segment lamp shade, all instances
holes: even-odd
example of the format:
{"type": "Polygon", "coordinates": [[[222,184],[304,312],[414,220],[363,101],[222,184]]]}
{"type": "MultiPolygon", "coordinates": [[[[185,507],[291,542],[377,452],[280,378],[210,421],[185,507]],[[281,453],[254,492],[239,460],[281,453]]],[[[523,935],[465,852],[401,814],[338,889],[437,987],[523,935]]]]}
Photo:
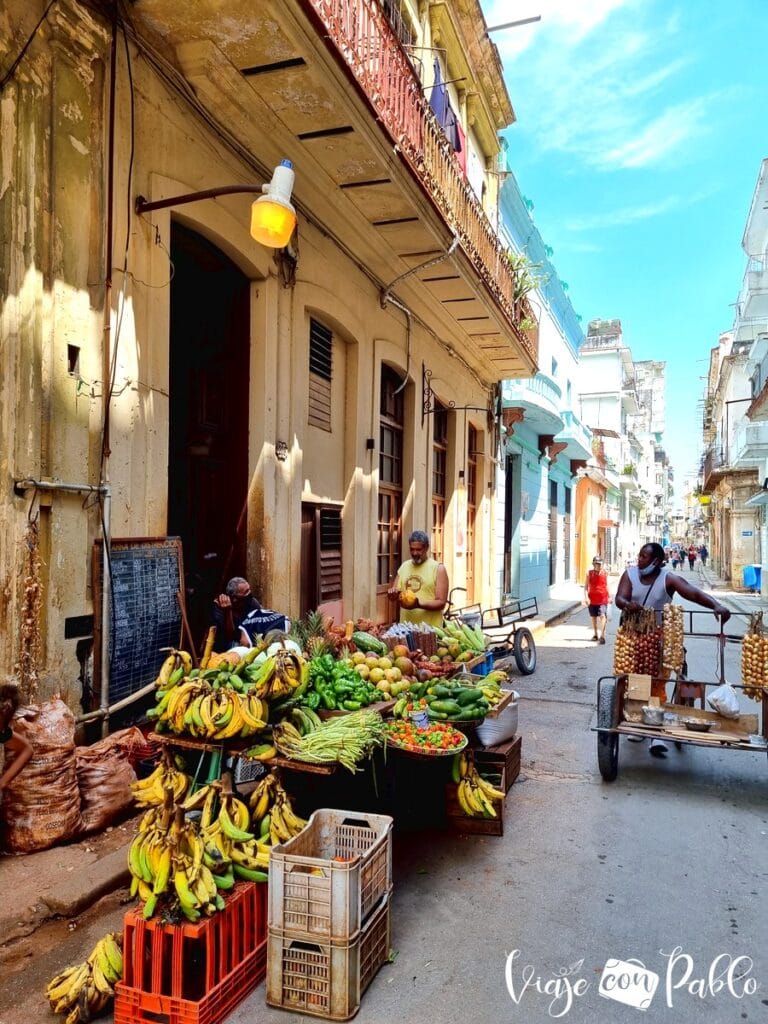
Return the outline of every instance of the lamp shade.
{"type": "Polygon", "coordinates": [[[284,160],[275,169],[271,182],[263,186],[264,195],[260,196],[252,205],[250,232],[255,241],[268,247],[281,248],[288,244],[297,222],[296,212],[290,200],[295,176],[290,161],[284,160]]]}

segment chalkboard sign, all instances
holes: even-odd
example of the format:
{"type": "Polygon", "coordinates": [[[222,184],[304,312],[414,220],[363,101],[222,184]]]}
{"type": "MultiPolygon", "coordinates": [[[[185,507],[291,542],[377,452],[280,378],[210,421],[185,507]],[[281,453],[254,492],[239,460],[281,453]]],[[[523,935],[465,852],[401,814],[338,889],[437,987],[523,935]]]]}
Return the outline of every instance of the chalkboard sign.
{"type": "MultiPolygon", "coordinates": [[[[177,594],[183,587],[183,560],[180,538],[112,539],[110,546],[110,566],[111,578],[110,597],[109,656],[110,660],[109,701],[111,705],[134,693],[154,680],[167,653],[162,648],[179,647],[181,641],[182,617],[177,594]]],[[[93,574],[95,663],[99,667],[101,624],[101,598],[103,577],[102,544],[99,540],[94,547],[93,574]]],[[[97,686],[100,673],[96,671],[97,686]]]]}

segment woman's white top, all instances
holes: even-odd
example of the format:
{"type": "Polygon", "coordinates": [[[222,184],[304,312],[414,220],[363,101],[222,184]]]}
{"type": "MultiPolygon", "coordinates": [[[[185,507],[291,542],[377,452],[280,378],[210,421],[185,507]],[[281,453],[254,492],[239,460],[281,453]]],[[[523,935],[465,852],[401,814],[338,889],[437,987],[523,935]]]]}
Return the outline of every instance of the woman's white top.
{"type": "Polygon", "coordinates": [[[653,577],[652,581],[648,584],[642,582],[637,566],[629,566],[626,571],[632,587],[631,599],[646,608],[655,609],[658,613],[667,604],[671,603],[673,598],[667,591],[667,577],[670,571],[666,566],[662,566],[658,575],[653,577]]]}

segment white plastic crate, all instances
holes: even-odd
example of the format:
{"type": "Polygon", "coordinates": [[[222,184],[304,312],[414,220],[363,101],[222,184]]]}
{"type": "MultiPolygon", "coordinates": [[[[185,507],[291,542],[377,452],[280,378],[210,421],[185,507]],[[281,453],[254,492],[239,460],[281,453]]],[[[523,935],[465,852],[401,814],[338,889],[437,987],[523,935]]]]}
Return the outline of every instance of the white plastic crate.
{"type": "Polygon", "coordinates": [[[337,1021],[344,1021],[354,1016],[359,1008],[363,994],[390,953],[390,907],[388,894],[352,941],[347,943],[325,942],[295,937],[277,930],[269,930],[267,949],[266,1001],[268,1005],[337,1021]]]}
{"type": "Polygon", "coordinates": [[[290,935],[349,942],[392,886],[392,862],[391,839],[393,818],[383,815],[365,814],[333,809],[319,809],[312,814],[306,827],[292,839],[271,849],[269,872],[269,927],[290,935]]]}

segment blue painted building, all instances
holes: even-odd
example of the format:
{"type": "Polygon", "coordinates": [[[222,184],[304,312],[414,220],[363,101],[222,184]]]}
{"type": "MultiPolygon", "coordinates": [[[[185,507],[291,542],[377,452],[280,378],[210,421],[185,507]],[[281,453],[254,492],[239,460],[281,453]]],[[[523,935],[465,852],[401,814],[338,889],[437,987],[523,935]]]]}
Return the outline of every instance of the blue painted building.
{"type": "Polygon", "coordinates": [[[497,472],[497,584],[499,594],[547,599],[554,585],[574,579],[575,503],[575,475],[591,456],[591,435],[578,418],[577,367],[579,348],[585,338],[580,323],[551,259],[553,251],[547,247],[533,221],[530,203],[524,198],[512,173],[507,176],[500,195],[500,232],[514,254],[528,258],[527,270],[537,283],[528,296],[539,317],[539,372],[531,379],[505,381],[502,386],[502,459],[497,472]]]}

